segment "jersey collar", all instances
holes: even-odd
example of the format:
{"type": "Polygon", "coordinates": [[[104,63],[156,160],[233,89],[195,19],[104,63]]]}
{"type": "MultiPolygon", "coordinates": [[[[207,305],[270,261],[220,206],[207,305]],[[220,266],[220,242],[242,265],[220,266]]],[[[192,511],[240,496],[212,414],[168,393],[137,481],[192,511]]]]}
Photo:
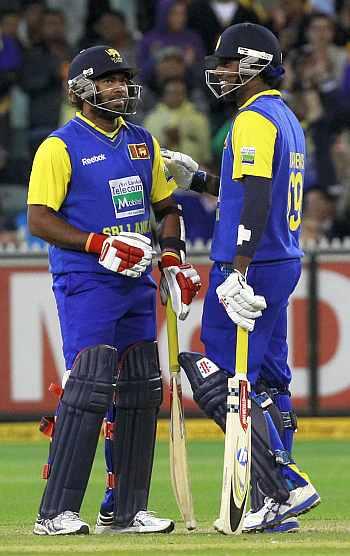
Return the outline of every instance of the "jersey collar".
{"type": "Polygon", "coordinates": [[[122,126],[128,127],[127,123],[125,121],[120,115],[118,118],[118,123],[117,127],[114,131],[110,132],[107,132],[103,130],[97,126],[80,112],[76,112],[76,117],[82,120],[87,124],[105,136],[111,139],[114,139],[120,130],[122,126]]]}
{"type": "Polygon", "coordinates": [[[256,94],[251,97],[241,106],[240,106],[239,110],[245,108],[251,104],[257,99],[262,96],[276,96],[281,97],[281,92],[275,89],[271,89],[269,90],[262,91],[256,94]]]}

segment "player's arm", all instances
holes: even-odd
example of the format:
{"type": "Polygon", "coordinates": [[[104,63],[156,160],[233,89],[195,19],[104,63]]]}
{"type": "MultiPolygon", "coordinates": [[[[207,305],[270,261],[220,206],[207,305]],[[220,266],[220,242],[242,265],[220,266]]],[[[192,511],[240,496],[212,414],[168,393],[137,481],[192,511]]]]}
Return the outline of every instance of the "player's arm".
{"type": "Polygon", "coordinates": [[[266,227],[271,205],[273,160],[277,130],[273,123],[258,113],[251,111],[241,112],[236,119],[232,135],[233,165],[232,179],[240,182],[243,186],[244,198],[238,230],[236,255],[233,264],[235,268],[244,275],[253,257],[266,227]]]}
{"type": "Polygon", "coordinates": [[[176,184],[173,178],[167,174],[163,159],[161,156],[158,142],[153,138],[154,146],[153,179],[152,186],[151,199],[155,216],[160,226],[159,237],[159,243],[161,250],[160,268],[162,275],[160,289],[162,302],[165,304],[170,294],[173,308],[180,320],[184,320],[189,313],[191,301],[197,293],[200,287],[200,278],[193,266],[185,263],[186,248],[185,239],[185,231],[181,206],[177,204],[171,193],[176,189],[176,184]]]}
{"type": "Polygon", "coordinates": [[[71,174],[70,159],[64,144],[59,138],[49,138],[41,144],[34,158],[30,179],[28,197],[28,225],[31,233],[50,243],[61,247],[83,251],[89,234],[74,227],[60,217],[58,213],[67,193],[71,174]]]}
{"type": "Polygon", "coordinates": [[[137,278],[144,272],[151,262],[152,258],[151,242],[148,238],[139,234],[124,232],[117,236],[113,236],[80,230],[62,218],[58,212],[63,204],[67,194],[71,176],[71,162],[64,142],[57,138],[50,137],[41,144],[34,158],[29,187],[28,198],[28,223],[30,232],[51,244],[63,248],[94,253],[99,257],[99,263],[107,269],[130,277],[137,278]]]}
{"type": "Polygon", "coordinates": [[[217,197],[219,193],[220,181],[218,176],[211,175],[205,171],[199,169],[199,164],[189,156],[183,153],[169,150],[167,149],[161,149],[161,153],[168,172],[175,180],[177,186],[181,189],[194,191],[200,193],[207,193],[217,197]]]}
{"type": "Polygon", "coordinates": [[[236,253],[233,263],[234,270],[228,277],[216,290],[220,302],[224,307],[228,315],[234,323],[250,331],[254,329],[255,319],[261,316],[262,310],[266,308],[266,303],[263,297],[255,294],[252,288],[246,283],[245,274],[263,234],[269,214],[271,203],[272,176],[274,151],[277,132],[276,127],[268,120],[259,114],[252,111],[246,111],[237,116],[233,130],[232,141],[233,157],[232,188],[238,180],[242,184],[244,192],[244,199],[238,228],[236,253]]]}

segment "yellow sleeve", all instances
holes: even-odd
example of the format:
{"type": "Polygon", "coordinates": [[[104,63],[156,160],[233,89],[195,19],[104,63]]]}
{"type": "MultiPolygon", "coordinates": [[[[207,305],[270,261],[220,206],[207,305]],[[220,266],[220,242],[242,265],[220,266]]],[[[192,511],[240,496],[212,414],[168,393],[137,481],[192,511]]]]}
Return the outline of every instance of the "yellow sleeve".
{"type": "Polygon", "coordinates": [[[30,179],[27,203],[45,205],[57,211],[59,210],[66,196],[71,176],[71,165],[70,158],[65,143],[60,139],[56,137],[48,137],[39,147],[34,158],[30,179]]]}
{"type": "Polygon", "coordinates": [[[156,203],[170,196],[177,187],[174,178],[167,178],[165,165],[160,152],[160,147],[158,142],[153,136],[154,153],[154,157],[152,175],[152,179],[151,202],[156,203]]]}
{"type": "Polygon", "coordinates": [[[233,179],[239,179],[246,175],[271,178],[275,144],[277,134],[277,130],[274,124],[269,120],[257,112],[251,111],[245,111],[237,116],[234,125],[232,137],[232,147],[234,160],[233,169],[233,179]]]}

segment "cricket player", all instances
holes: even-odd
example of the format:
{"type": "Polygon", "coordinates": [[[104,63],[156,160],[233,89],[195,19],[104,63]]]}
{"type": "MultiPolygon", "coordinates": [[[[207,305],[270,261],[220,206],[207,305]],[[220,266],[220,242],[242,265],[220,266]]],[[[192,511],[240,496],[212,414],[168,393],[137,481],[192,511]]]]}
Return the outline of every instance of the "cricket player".
{"type": "Polygon", "coordinates": [[[168,169],[182,187],[201,192],[208,192],[218,196],[216,219],[211,251],[212,266],[209,286],[204,305],[201,338],[213,372],[204,378],[200,372],[201,354],[180,354],[180,360],[192,384],[195,399],[203,410],[224,429],[227,388],[227,374],[234,373],[236,324],[249,331],[248,377],[252,385],[252,442],[252,510],[247,514],[244,525],[245,531],[296,531],[299,527],[296,516],[308,511],[320,502],[320,497],[306,476],[298,470],[291,456],[293,435],[296,428],[296,420],[290,397],[291,371],[287,362],[287,313],[288,301],[300,278],[302,250],[299,245],[305,158],[304,134],[298,120],[282,99],[278,87],[284,72],[279,41],[268,29],[250,22],[228,27],[219,39],[214,55],[207,58],[206,83],[216,97],[226,99],[235,108],[235,115],[224,145],[220,180],[199,170],[197,163],[182,153],[163,152],[168,169]]]}
{"type": "Polygon", "coordinates": [[[122,117],[135,112],[141,88],[133,82],[134,70],[118,51],[107,46],[96,46],[80,52],[71,62],[68,81],[69,97],[78,110],[76,116],[63,127],[55,131],[41,144],[34,159],[28,194],[28,219],[31,232],[49,243],[49,261],[63,342],[63,350],[67,371],[53,432],[48,464],[45,468],[46,485],[33,533],[41,535],[88,534],[89,526],[80,517],[79,513],[89,477],[104,416],[109,413],[108,447],[113,453],[114,465],[109,474],[113,496],[111,533],[171,532],[175,526],[172,520],[157,517],[147,509],[152,468],[158,411],[162,401],[162,385],[156,341],[156,285],[150,273],[152,257],[150,214],[152,207],[161,226],[160,235],[163,302],[170,294],[174,309],[180,319],[186,318],[193,298],[199,289],[200,278],[192,266],[184,264],[185,250],[181,210],[170,195],[176,186],[174,179],[167,179],[158,143],[144,128],[126,122],[122,117]],[[118,424],[116,435],[114,417],[116,412],[118,424]]]}

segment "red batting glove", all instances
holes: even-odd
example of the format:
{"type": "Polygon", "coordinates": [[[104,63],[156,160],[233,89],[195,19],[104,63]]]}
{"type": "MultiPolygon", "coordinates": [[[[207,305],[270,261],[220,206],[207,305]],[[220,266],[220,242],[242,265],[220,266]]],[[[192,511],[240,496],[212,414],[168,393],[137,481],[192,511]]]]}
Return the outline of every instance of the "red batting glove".
{"type": "Polygon", "coordinates": [[[177,316],[181,320],[185,320],[189,313],[192,300],[197,294],[201,286],[200,277],[195,268],[190,264],[182,264],[178,256],[174,253],[163,253],[159,267],[162,273],[160,285],[160,293],[162,304],[166,305],[169,295],[171,299],[173,309],[177,316]]]}

